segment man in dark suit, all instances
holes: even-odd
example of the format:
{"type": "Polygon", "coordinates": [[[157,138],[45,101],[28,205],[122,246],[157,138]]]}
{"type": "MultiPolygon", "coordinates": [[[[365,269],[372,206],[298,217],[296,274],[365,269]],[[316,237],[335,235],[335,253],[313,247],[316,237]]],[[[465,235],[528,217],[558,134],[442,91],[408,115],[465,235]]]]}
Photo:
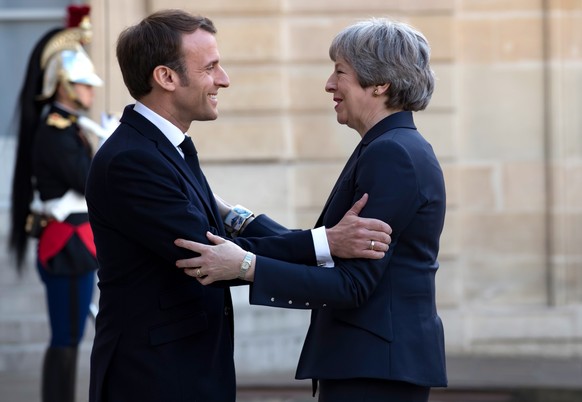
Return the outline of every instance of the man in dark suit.
{"type": "MultiPolygon", "coordinates": [[[[91,363],[90,401],[231,402],[235,400],[235,379],[233,359],[233,326],[232,303],[227,285],[247,283],[240,279],[206,288],[174,266],[175,261],[193,254],[174,245],[174,239],[184,237],[204,242],[207,231],[226,238],[225,225],[212,192],[201,171],[192,141],[186,134],[192,121],[217,119],[217,90],[229,87],[229,79],[220,64],[213,23],[208,19],[173,10],[158,12],[122,32],[118,40],[117,55],[126,86],[137,102],[125,108],[120,125],[95,156],[88,179],[86,195],[97,250],[100,299],[91,363]]],[[[245,236],[271,236],[260,242],[253,238],[238,237],[235,241],[247,249],[270,257],[306,264],[318,264],[312,231],[289,231],[263,215],[245,221],[249,216],[243,211],[228,223],[236,230],[246,223],[245,236]]],[[[337,228],[326,229],[332,255],[352,255],[357,257],[382,258],[388,249],[390,228],[384,222],[355,217],[355,208],[337,228]],[[366,250],[370,238],[379,244],[376,250],[366,250]]],[[[244,280],[244,269],[238,277],[244,280]]]]}

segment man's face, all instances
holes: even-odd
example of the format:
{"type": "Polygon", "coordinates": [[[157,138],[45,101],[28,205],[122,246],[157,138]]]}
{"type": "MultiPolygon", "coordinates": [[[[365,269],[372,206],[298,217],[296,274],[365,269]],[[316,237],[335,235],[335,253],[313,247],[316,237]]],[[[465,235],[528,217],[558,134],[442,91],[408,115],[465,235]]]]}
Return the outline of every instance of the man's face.
{"type": "Polygon", "coordinates": [[[94,87],[86,84],[68,82],[64,83],[58,83],[55,100],[72,110],[87,110],[92,106],[94,98],[94,87]]]}
{"type": "Polygon", "coordinates": [[[92,106],[94,99],[94,87],[86,84],[72,83],[73,89],[76,94],[78,102],[79,102],[83,109],[88,110],[92,106]]]}
{"type": "Polygon", "coordinates": [[[199,28],[195,32],[183,36],[183,42],[184,62],[186,70],[183,76],[179,78],[180,82],[175,92],[176,108],[182,119],[189,122],[194,121],[215,120],[218,116],[218,88],[225,88],[229,86],[229,77],[219,64],[219,55],[217,43],[214,35],[199,28]]]}

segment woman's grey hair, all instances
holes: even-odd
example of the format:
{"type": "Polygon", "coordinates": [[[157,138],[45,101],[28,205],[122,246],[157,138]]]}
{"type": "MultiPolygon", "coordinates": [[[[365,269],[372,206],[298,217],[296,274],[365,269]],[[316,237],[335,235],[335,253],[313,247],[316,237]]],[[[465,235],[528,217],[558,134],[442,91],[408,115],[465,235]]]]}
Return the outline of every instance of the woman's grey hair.
{"type": "Polygon", "coordinates": [[[418,111],[426,108],[431,98],[434,88],[435,77],[429,63],[430,53],[430,46],[423,34],[406,24],[382,18],[372,18],[349,26],[337,34],[332,43],[329,50],[330,58],[334,61],[341,57],[355,69],[360,85],[364,88],[376,85],[389,84],[388,95],[386,106],[391,109],[395,108],[410,111],[418,111]]]}

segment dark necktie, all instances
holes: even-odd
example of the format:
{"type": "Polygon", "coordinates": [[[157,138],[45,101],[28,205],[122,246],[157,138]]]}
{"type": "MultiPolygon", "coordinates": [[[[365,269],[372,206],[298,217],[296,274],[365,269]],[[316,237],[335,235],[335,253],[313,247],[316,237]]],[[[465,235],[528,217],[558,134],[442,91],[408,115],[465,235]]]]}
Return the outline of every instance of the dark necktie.
{"type": "MultiPolygon", "coordinates": [[[[197,152],[191,137],[186,136],[183,142],[179,146],[184,154],[184,158],[197,180],[200,186],[204,192],[210,205],[214,219],[217,224],[222,222],[213,194],[202,172],[197,155],[197,152]]],[[[219,235],[225,235],[223,226],[219,225],[217,229],[219,235]]]]}
{"type": "Polygon", "coordinates": [[[199,160],[197,156],[197,151],[192,140],[190,136],[185,136],[185,138],[179,146],[184,154],[185,160],[198,181],[201,187],[206,190],[205,181],[200,167],[199,160]]]}

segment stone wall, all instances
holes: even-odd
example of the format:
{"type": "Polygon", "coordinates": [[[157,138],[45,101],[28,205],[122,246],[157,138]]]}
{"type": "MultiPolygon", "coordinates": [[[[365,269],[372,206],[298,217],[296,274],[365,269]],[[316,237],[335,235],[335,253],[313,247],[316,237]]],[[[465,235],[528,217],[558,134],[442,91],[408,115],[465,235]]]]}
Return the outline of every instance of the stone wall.
{"type": "MultiPolygon", "coordinates": [[[[219,92],[220,118],[215,122],[193,123],[191,131],[201,155],[202,164],[215,191],[227,199],[268,214],[291,227],[311,228],[347,157],[359,139],[356,133],[336,123],[331,96],[324,91],[324,84],[333,67],[326,54],[331,38],[344,26],[368,16],[387,16],[406,21],[420,29],[432,45],[432,64],[439,81],[430,107],[416,117],[420,130],[434,146],[447,176],[448,214],[442,241],[441,268],[438,277],[438,300],[446,331],[449,356],[509,356],[582,358],[582,112],[582,2],[578,0],[366,0],[218,0],[202,2],[183,0],[105,0],[94,3],[95,40],[91,51],[107,84],[99,96],[100,109],[118,113],[131,99],[124,89],[113,52],[118,31],[160,8],[181,8],[210,17],[217,24],[222,63],[231,79],[231,87],[219,92]]],[[[309,313],[247,307],[244,290],[236,289],[238,363],[251,373],[278,368],[293,370],[309,313]]]]}

